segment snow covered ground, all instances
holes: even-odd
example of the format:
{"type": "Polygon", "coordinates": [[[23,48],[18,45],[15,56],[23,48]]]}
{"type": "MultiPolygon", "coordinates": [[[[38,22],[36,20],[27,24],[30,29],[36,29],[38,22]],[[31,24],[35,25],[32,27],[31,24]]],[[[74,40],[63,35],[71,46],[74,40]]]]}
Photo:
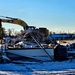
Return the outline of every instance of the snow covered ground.
{"type": "Polygon", "coordinates": [[[43,63],[37,62],[31,62],[27,61],[22,63],[23,64],[18,63],[20,64],[16,63],[4,63],[0,64],[0,75],[69,75],[67,74],[75,75],[75,60],[69,61],[71,60],[66,60],[68,61],[64,61],[58,62],[59,61],[53,62],[41,62],[43,63]]]}
{"type": "Polygon", "coordinates": [[[75,59],[71,60],[72,59],[64,61],[58,62],[60,61],[50,62],[37,62],[31,61],[33,62],[27,61],[22,61],[22,60],[17,62],[17,60],[15,64],[15,62],[9,63],[0,63],[0,75],[75,75],[75,59]],[[21,62],[23,63],[20,63],[21,62]]]}

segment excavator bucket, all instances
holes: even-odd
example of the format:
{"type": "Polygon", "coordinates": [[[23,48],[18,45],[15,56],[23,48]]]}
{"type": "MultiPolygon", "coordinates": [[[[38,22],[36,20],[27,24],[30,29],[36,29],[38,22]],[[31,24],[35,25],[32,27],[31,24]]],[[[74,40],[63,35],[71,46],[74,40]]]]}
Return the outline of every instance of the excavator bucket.
{"type": "Polygon", "coordinates": [[[2,38],[2,28],[1,19],[0,22],[0,38],[2,38]]]}

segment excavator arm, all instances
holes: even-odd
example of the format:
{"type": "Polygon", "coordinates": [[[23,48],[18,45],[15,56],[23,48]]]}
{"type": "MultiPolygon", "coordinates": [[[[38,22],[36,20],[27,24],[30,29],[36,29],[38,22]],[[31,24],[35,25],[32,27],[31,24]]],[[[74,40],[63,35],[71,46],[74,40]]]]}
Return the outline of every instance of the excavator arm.
{"type": "Polygon", "coordinates": [[[0,21],[3,22],[15,24],[17,24],[21,26],[25,29],[27,27],[29,26],[25,23],[27,22],[25,22],[23,20],[15,18],[11,18],[1,19],[0,17],[0,21]]]}
{"type": "Polygon", "coordinates": [[[17,18],[5,17],[4,18],[6,19],[0,18],[0,37],[2,37],[2,23],[1,25],[2,22],[15,24],[22,26],[25,30],[28,26],[27,23],[22,20],[17,18]]]}

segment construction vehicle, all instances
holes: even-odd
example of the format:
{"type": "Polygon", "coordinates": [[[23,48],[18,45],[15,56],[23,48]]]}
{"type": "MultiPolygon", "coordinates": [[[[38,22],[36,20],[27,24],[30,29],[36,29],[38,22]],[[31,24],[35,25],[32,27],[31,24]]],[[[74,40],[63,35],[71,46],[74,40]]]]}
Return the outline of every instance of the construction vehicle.
{"type": "Polygon", "coordinates": [[[27,33],[27,34],[32,32],[32,30],[34,34],[38,36],[37,37],[38,40],[41,39],[41,35],[43,38],[42,34],[41,34],[37,32],[36,31],[34,26],[28,26],[27,23],[20,19],[16,18],[7,17],[3,16],[0,16],[1,17],[0,20],[0,38],[4,37],[3,36],[3,33],[2,22],[7,23],[17,24],[23,27],[25,31],[26,29],[27,33]]]}
{"type": "Polygon", "coordinates": [[[17,24],[21,26],[25,29],[28,27],[27,23],[22,20],[21,19],[8,17],[0,16],[1,17],[3,18],[0,18],[0,37],[2,37],[2,35],[3,31],[2,33],[3,29],[2,26],[2,22],[8,23],[17,24]]]}

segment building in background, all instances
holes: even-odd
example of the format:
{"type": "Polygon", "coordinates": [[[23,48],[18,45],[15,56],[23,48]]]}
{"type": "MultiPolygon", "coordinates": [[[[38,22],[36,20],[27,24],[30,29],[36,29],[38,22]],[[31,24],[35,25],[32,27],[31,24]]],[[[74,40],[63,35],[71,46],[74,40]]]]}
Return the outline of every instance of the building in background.
{"type": "Polygon", "coordinates": [[[71,37],[71,35],[69,34],[65,34],[61,33],[63,34],[55,34],[49,35],[54,39],[58,40],[61,39],[61,40],[64,39],[70,39],[71,37]]]}

